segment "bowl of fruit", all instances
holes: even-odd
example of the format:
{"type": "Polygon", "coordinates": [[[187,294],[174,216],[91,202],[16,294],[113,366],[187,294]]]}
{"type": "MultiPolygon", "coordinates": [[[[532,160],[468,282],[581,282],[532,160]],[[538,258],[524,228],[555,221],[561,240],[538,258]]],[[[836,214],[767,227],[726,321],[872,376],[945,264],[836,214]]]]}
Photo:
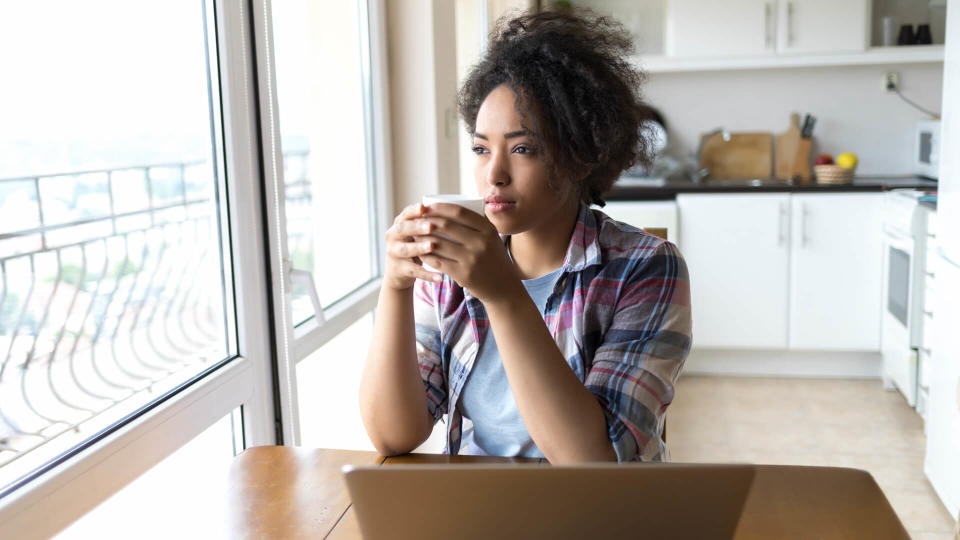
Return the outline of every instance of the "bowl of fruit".
{"type": "Polygon", "coordinates": [[[854,174],[858,160],[856,155],[848,151],[837,156],[836,160],[829,154],[822,154],[816,158],[814,166],[814,171],[817,183],[824,184],[847,184],[852,183],[854,174]]]}

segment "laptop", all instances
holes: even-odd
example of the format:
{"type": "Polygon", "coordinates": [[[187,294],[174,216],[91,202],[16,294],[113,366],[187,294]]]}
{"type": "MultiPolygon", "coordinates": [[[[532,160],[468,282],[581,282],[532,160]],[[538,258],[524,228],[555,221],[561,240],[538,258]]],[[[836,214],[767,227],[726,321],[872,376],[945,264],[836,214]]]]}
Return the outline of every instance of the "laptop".
{"type": "Polygon", "coordinates": [[[737,464],[600,463],[587,465],[555,466],[533,464],[344,466],[343,471],[359,526],[365,539],[416,539],[585,538],[589,539],[650,538],[733,538],[754,476],[754,466],[737,464]]]}

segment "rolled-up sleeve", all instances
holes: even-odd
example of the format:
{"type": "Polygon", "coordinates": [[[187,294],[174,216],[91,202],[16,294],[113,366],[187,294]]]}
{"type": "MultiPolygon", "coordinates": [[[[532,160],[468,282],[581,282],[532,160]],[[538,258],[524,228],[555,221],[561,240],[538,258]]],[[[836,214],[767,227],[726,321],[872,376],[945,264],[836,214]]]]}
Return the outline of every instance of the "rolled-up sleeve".
{"type": "Polygon", "coordinates": [[[658,461],[666,459],[666,447],[660,438],[661,419],[674,396],[674,387],[690,348],[692,333],[689,278],[686,265],[678,249],[672,243],[662,242],[648,255],[638,258],[635,266],[628,271],[617,299],[612,322],[595,352],[584,384],[597,398],[605,412],[609,435],[619,461],[658,461]]]}
{"type": "Polygon", "coordinates": [[[442,347],[438,316],[436,305],[437,290],[440,286],[421,280],[417,280],[414,289],[414,310],[417,354],[419,371],[425,388],[429,412],[433,417],[435,422],[445,414],[447,409],[447,388],[441,354],[442,347]]]}

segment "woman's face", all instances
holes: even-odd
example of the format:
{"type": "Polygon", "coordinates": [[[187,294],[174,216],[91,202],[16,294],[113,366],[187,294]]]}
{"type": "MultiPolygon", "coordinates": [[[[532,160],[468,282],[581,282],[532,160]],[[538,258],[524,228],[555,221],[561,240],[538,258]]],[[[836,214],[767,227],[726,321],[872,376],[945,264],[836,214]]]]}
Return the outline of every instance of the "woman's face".
{"type": "Polygon", "coordinates": [[[550,187],[548,169],[533,138],[523,125],[521,117],[517,110],[515,93],[507,86],[501,85],[490,92],[479,108],[473,140],[473,150],[476,155],[474,173],[478,194],[486,199],[485,214],[501,234],[513,235],[530,231],[547,232],[556,230],[556,234],[570,234],[563,225],[570,219],[570,214],[578,205],[576,193],[570,182],[558,181],[560,192],[550,187]]]}

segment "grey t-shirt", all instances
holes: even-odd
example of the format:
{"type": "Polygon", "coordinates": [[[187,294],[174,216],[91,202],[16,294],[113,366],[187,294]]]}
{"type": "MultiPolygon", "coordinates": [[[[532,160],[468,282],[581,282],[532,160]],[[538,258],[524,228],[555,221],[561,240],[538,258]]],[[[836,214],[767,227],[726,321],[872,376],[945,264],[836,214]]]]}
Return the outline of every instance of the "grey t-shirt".
{"type": "MultiPolygon", "coordinates": [[[[461,448],[462,454],[537,457],[544,457],[531,438],[518,411],[501,359],[493,333],[489,331],[481,345],[474,365],[462,391],[459,406],[463,415],[473,423],[473,427],[464,431],[461,448]]],[[[544,313],[546,303],[561,272],[560,268],[541,277],[523,281],[524,286],[540,312],[544,313]]]]}

